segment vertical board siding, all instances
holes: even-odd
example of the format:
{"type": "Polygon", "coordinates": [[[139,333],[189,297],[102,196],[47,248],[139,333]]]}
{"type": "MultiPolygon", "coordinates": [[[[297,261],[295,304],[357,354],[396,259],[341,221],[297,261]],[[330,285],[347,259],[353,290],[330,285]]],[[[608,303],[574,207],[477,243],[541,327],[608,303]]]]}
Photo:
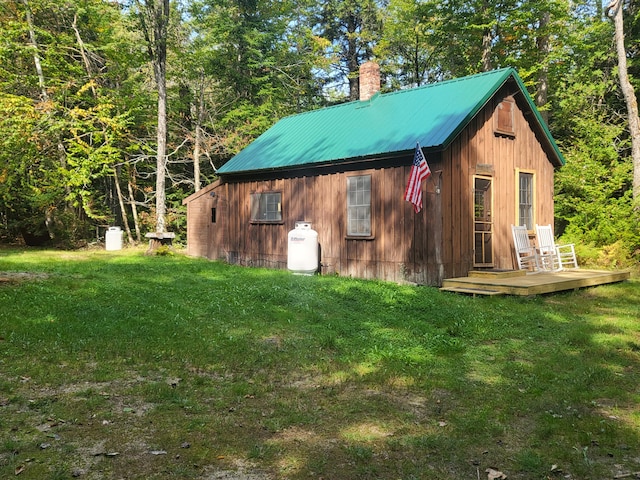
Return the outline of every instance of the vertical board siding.
{"type": "Polygon", "coordinates": [[[474,227],[474,179],[479,164],[484,165],[481,174],[492,176],[494,268],[514,269],[510,226],[516,219],[516,171],[520,169],[536,172],[536,222],[543,224],[553,223],[553,166],[518,104],[514,104],[514,136],[498,135],[494,132],[494,111],[501,100],[509,94],[506,90],[499,93],[489,102],[448,147],[436,156],[425,154],[433,175],[423,184],[423,210],[417,215],[403,197],[413,153],[400,165],[353,171],[324,172],[269,180],[218,181],[207,187],[205,193],[190,196],[187,202],[187,254],[215,259],[223,258],[232,263],[286,269],[289,232],[297,221],[309,221],[318,233],[320,255],[320,272],[329,274],[433,285],[440,285],[443,279],[465,275],[473,269],[474,227]],[[346,237],[346,187],[348,175],[372,175],[372,239],[355,239],[346,237]],[[250,193],[267,191],[281,191],[283,220],[279,223],[250,223],[250,193]],[[217,223],[211,224],[211,209],[217,207],[217,223]],[[217,197],[209,195],[213,190],[217,197]]]}

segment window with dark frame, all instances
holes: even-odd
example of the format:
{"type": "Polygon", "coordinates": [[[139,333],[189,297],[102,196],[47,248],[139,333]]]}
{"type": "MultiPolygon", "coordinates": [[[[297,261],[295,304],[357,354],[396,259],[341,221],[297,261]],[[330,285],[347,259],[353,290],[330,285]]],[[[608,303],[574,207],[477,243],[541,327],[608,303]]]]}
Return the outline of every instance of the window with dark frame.
{"type": "Polygon", "coordinates": [[[347,177],[347,235],[357,237],[369,237],[372,235],[371,218],[371,175],[354,176],[347,177]]]}
{"type": "Polygon", "coordinates": [[[263,192],[261,193],[255,193],[251,194],[251,221],[257,223],[261,222],[266,223],[278,223],[282,221],[282,207],[281,192],[263,192]]]}

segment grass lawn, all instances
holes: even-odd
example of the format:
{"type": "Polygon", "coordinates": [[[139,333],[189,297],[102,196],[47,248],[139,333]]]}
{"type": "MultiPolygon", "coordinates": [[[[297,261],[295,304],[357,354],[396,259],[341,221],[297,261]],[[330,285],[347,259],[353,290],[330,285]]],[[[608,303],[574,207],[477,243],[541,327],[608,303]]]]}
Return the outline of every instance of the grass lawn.
{"type": "Polygon", "coordinates": [[[322,479],[329,480],[384,479],[472,480],[494,478],[523,479],[594,479],[635,478],[640,469],[640,280],[547,296],[473,298],[440,292],[437,288],[408,286],[328,276],[295,276],[285,271],[243,268],[182,256],[145,256],[141,250],[79,252],[5,249],[0,251],[0,478],[45,479],[322,479]]]}

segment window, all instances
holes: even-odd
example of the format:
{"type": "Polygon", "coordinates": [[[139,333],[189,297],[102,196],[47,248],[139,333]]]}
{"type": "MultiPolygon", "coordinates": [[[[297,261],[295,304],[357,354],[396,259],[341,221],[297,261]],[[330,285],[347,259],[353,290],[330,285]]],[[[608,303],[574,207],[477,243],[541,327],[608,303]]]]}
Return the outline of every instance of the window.
{"type": "Polygon", "coordinates": [[[534,224],[534,174],[532,173],[518,171],[518,225],[522,226],[526,226],[528,230],[533,230],[534,224]]]}
{"type": "Polygon", "coordinates": [[[347,235],[351,236],[368,237],[372,235],[371,220],[371,175],[363,175],[361,176],[347,177],[347,235]]]}
{"type": "Polygon", "coordinates": [[[211,223],[215,224],[216,222],[216,213],[217,215],[216,207],[212,207],[214,208],[211,208],[211,223]]]}
{"type": "Polygon", "coordinates": [[[514,117],[515,103],[512,97],[507,97],[506,99],[499,103],[494,114],[494,129],[495,133],[510,136],[515,136],[514,117]]]}
{"type": "Polygon", "coordinates": [[[281,192],[266,192],[264,193],[255,193],[251,194],[251,222],[282,222],[282,215],[281,192]]]}

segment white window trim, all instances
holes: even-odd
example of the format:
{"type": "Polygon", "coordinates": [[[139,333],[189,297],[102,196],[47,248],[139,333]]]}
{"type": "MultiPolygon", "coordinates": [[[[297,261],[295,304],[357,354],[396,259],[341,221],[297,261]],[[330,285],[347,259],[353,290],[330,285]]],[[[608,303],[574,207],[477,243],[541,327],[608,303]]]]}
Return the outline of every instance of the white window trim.
{"type": "Polygon", "coordinates": [[[535,227],[537,212],[536,204],[537,206],[536,185],[536,171],[534,170],[516,168],[515,173],[515,218],[514,225],[520,226],[520,174],[530,174],[532,178],[531,186],[532,190],[531,200],[532,204],[532,224],[529,232],[532,232],[535,227]]]}
{"type": "Polygon", "coordinates": [[[373,199],[372,195],[373,191],[373,176],[370,174],[362,174],[358,175],[353,175],[347,176],[346,189],[346,212],[347,216],[346,233],[347,238],[352,239],[369,239],[373,238],[373,199]],[[370,191],[369,200],[369,231],[366,233],[351,233],[349,230],[349,210],[351,206],[349,203],[349,183],[352,179],[356,179],[362,177],[369,177],[369,193],[370,191]]]}

